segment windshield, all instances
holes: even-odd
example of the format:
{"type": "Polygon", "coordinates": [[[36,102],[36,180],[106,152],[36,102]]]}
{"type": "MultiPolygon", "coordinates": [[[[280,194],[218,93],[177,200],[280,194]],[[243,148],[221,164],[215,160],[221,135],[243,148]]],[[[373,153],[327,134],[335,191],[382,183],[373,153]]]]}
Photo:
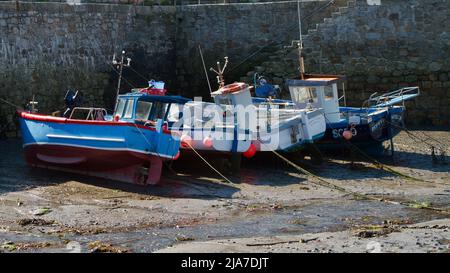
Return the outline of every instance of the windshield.
{"type": "Polygon", "coordinates": [[[326,86],[325,86],[324,90],[324,94],[325,100],[332,100],[334,98],[333,87],[330,85],[326,86]]]}
{"type": "Polygon", "coordinates": [[[152,104],[152,102],[142,101],[138,101],[136,109],[136,119],[145,120],[147,120],[149,116],[151,110],[152,104]]]}
{"type": "Polygon", "coordinates": [[[125,107],[125,104],[126,100],[124,99],[119,99],[118,103],[117,104],[116,109],[114,113],[114,116],[119,116],[119,118],[122,117],[123,111],[125,107]]]}
{"type": "Polygon", "coordinates": [[[307,103],[311,101],[312,99],[312,102],[317,102],[317,91],[315,87],[292,87],[292,98],[294,102],[299,103],[307,103]]]}
{"type": "Polygon", "coordinates": [[[164,119],[168,104],[167,103],[155,102],[154,102],[152,107],[152,111],[151,116],[149,119],[155,121],[159,119],[164,119]]]}
{"type": "Polygon", "coordinates": [[[124,113],[123,117],[126,118],[131,118],[133,114],[134,100],[132,99],[128,99],[126,105],[125,113],[124,113]]]}

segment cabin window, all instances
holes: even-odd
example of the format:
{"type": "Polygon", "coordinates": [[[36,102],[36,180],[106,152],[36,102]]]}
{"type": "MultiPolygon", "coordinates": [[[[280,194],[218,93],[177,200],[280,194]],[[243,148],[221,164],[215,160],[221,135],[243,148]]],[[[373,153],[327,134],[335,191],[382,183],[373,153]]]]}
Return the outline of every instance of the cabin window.
{"type": "Polygon", "coordinates": [[[151,120],[155,121],[159,119],[164,119],[166,111],[167,111],[168,104],[167,103],[155,102],[154,104],[153,102],[152,113],[151,118],[148,119],[151,120]]]}
{"type": "Polygon", "coordinates": [[[136,113],[136,119],[145,120],[147,120],[149,116],[151,110],[152,104],[152,102],[143,101],[139,101],[137,102],[136,113]]]}
{"type": "Polygon", "coordinates": [[[296,87],[298,88],[294,88],[293,97],[293,98],[296,102],[305,103],[311,102],[309,101],[312,100],[312,102],[317,102],[317,91],[315,87],[296,87]]]}
{"type": "Polygon", "coordinates": [[[167,121],[170,122],[178,122],[180,118],[180,114],[182,113],[183,109],[182,105],[174,103],[172,103],[169,109],[168,115],[167,117],[167,121]]]}
{"type": "Polygon", "coordinates": [[[133,112],[134,100],[130,99],[127,102],[125,112],[123,118],[131,118],[133,114],[133,112]]]}
{"type": "Polygon", "coordinates": [[[324,87],[324,96],[325,100],[332,100],[334,97],[333,89],[332,86],[329,85],[324,87]]]}
{"type": "Polygon", "coordinates": [[[115,114],[113,115],[117,116],[115,115],[119,116],[120,119],[122,116],[125,105],[126,100],[122,99],[119,99],[117,104],[115,114]]]}

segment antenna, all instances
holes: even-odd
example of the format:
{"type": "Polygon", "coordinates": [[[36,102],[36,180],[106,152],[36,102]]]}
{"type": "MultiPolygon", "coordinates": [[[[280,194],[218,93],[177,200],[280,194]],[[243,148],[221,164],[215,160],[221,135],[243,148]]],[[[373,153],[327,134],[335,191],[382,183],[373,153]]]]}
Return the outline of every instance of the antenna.
{"type": "Polygon", "coordinates": [[[299,36],[299,40],[294,40],[292,41],[290,46],[285,46],[285,48],[293,48],[295,43],[297,44],[300,69],[300,77],[303,81],[304,77],[305,71],[304,59],[302,55],[303,46],[302,33],[301,13],[300,6],[300,2],[301,1],[297,0],[297,10],[298,18],[299,36]]]}
{"type": "Polygon", "coordinates": [[[217,80],[219,84],[219,88],[222,88],[225,84],[224,80],[223,73],[226,68],[228,64],[228,57],[224,57],[225,61],[223,68],[221,68],[220,62],[217,62],[217,71],[212,68],[210,68],[210,72],[211,71],[215,72],[218,76],[217,75],[217,80]]]}
{"type": "Polygon", "coordinates": [[[32,113],[33,113],[37,112],[36,105],[38,105],[38,103],[39,102],[35,101],[35,96],[33,93],[32,98],[33,99],[29,102],[29,106],[32,107],[28,110],[32,113]]]}
{"type": "Polygon", "coordinates": [[[297,1],[297,10],[298,16],[299,34],[299,40],[298,47],[299,55],[300,73],[300,77],[303,81],[304,77],[305,69],[304,64],[304,60],[302,54],[303,45],[302,36],[302,29],[301,16],[300,5],[300,1],[297,1]]]}
{"type": "Polygon", "coordinates": [[[123,67],[129,67],[130,65],[131,59],[126,57],[127,63],[124,63],[125,52],[126,51],[122,50],[121,55],[121,59],[119,62],[116,58],[115,52],[113,55],[112,63],[113,65],[117,65],[117,69],[119,70],[119,77],[116,94],[116,100],[114,110],[117,105],[119,97],[121,83],[123,67]]]}
{"type": "Polygon", "coordinates": [[[302,42],[302,29],[301,20],[300,5],[300,1],[297,1],[297,9],[298,17],[299,33],[299,40],[301,44],[302,42]]]}
{"type": "Polygon", "coordinates": [[[202,62],[204,71],[206,76],[207,81],[210,93],[212,93],[212,90],[208,75],[206,67],[203,56],[202,51],[200,45],[198,45],[199,52],[201,57],[202,62]]]}

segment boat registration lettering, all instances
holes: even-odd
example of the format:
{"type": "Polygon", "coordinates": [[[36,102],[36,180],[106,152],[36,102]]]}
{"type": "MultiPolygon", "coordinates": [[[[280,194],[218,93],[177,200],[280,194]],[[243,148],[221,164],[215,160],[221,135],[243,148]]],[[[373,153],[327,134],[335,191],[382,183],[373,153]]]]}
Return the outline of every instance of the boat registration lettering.
{"type": "MultiPolygon", "coordinates": [[[[340,128],[342,129],[334,129],[332,130],[332,134],[333,138],[337,139],[342,137],[343,135],[343,133],[345,129],[340,128]]],[[[352,135],[352,136],[356,136],[358,132],[357,132],[356,128],[352,126],[349,130],[351,131],[352,135]]]]}
{"type": "Polygon", "coordinates": [[[371,131],[374,132],[381,130],[384,124],[384,119],[380,119],[380,120],[376,122],[376,123],[371,126],[371,131]]]}

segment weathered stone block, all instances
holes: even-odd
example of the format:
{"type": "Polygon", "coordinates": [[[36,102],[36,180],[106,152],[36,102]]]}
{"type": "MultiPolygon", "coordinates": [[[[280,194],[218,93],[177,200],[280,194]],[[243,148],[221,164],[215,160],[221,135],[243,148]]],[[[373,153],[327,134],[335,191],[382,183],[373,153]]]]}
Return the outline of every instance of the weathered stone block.
{"type": "Polygon", "coordinates": [[[439,71],[441,69],[442,65],[440,63],[436,62],[431,62],[428,67],[430,71],[435,72],[439,71]]]}
{"type": "Polygon", "coordinates": [[[421,85],[423,89],[424,88],[432,88],[432,82],[430,81],[423,81],[421,85]]]}
{"type": "Polygon", "coordinates": [[[416,82],[418,81],[418,77],[415,75],[409,75],[405,77],[405,81],[411,83],[416,82]]]}
{"type": "Polygon", "coordinates": [[[448,74],[446,73],[443,73],[439,74],[439,81],[440,81],[444,82],[449,80],[448,74]]]}

